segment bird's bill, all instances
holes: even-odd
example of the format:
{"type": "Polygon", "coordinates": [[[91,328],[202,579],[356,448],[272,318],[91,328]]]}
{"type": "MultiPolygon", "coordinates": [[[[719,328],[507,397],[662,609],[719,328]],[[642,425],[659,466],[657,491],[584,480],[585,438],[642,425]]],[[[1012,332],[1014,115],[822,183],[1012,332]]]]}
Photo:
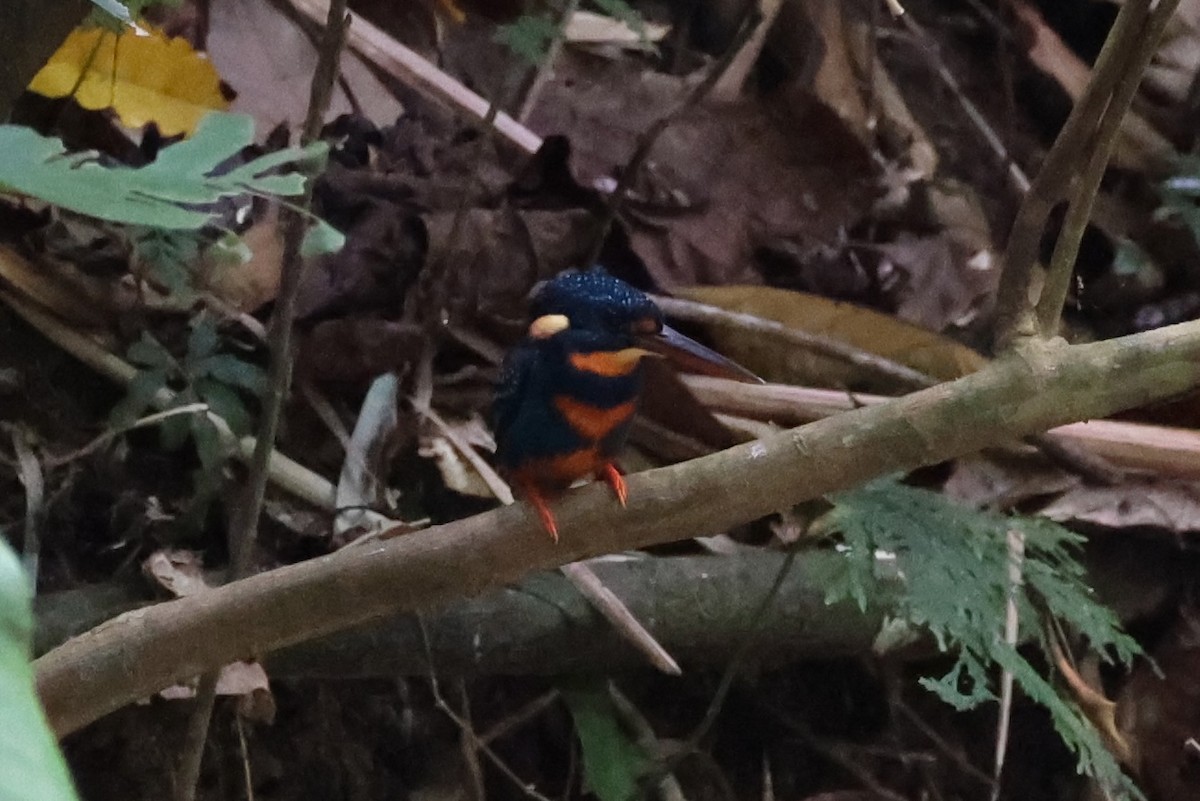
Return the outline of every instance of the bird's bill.
{"type": "Polygon", "coordinates": [[[664,325],[659,333],[638,337],[638,344],[650,351],[668,359],[682,371],[735,380],[747,383],[764,383],[762,379],[743,367],[670,327],[664,325]]]}

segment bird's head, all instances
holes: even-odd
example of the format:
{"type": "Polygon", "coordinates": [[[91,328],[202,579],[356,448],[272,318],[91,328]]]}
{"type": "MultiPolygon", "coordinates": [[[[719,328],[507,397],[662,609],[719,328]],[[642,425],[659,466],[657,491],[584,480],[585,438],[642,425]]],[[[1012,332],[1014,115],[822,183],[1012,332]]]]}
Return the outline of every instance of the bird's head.
{"type": "Polygon", "coordinates": [[[662,313],[654,302],[644,293],[598,268],[587,271],[569,271],[545,283],[536,294],[532,304],[533,320],[529,329],[530,336],[539,340],[562,334],[577,347],[590,350],[616,350],[633,347],[640,337],[658,335],[663,329],[662,313]]]}
{"type": "Polygon", "coordinates": [[[611,352],[625,362],[635,362],[647,356],[664,356],[685,370],[761,384],[761,379],[743,368],[664,324],[662,312],[648,295],[597,267],[587,271],[568,271],[547,282],[536,292],[532,304],[532,319],[527,334],[534,340],[560,339],[569,350],[581,352],[611,352]]]}

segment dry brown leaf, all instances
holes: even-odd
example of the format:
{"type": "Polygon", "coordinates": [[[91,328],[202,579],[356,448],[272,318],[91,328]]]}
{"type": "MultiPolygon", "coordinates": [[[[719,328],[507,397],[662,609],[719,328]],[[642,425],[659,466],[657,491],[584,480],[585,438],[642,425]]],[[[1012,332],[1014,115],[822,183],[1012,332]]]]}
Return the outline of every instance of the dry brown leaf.
{"type": "Polygon", "coordinates": [[[995,453],[985,457],[965,457],[955,461],[950,475],[942,489],[948,498],[978,509],[1011,509],[1032,499],[1058,495],[1078,485],[1079,478],[1047,462],[1044,458],[1031,454],[1027,455],[995,453]]]}
{"type": "MultiPolygon", "coordinates": [[[[1036,7],[1024,0],[1012,0],[1011,7],[1018,20],[1025,28],[1024,40],[1028,42],[1027,55],[1033,64],[1056,81],[1071,98],[1073,102],[1080,98],[1091,77],[1091,69],[1071,50],[1057,33],[1049,27],[1036,7]]],[[[1122,120],[1121,131],[1113,155],[1113,163],[1130,169],[1155,171],[1163,169],[1174,152],[1172,144],[1144,118],[1131,110],[1122,120]]]]}
{"type": "MultiPolygon", "coordinates": [[[[296,129],[303,121],[308,108],[311,79],[318,57],[310,39],[298,26],[272,4],[254,0],[212,0],[209,4],[209,57],[224,78],[238,93],[231,109],[254,116],[260,133],[266,133],[281,123],[296,129]]],[[[402,112],[402,106],[354,54],[347,52],[342,55],[340,77],[349,85],[365,114],[378,123],[391,123],[402,112]]],[[[352,112],[354,108],[339,85],[335,85],[328,118],[352,112]]]]}
{"type": "MultiPolygon", "coordinates": [[[[631,245],[659,287],[758,282],[755,260],[758,249],[784,241],[803,248],[832,240],[866,213],[874,194],[874,168],[865,149],[828,107],[801,91],[768,100],[704,104],[686,110],[673,120],[656,144],[625,205],[631,245]]],[[[543,134],[562,133],[572,141],[572,171],[584,186],[612,184],[612,178],[628,161],[642,133],[659,118],[681,104],[697,77],[669,77],[626,62],[596,63],[574,55],[557,68],[530,120],[531,127],[543,134]]]]}
{"type": "Polygon", "coordinates": [[[220,263],[212,266],[206,278],[207,288],[233,307],[244,312],[252,312],[275,299],[279,289],[283,249],[283,243],[279,235],[277,209],[273,208],[270,213],[254,223],[240,238],[251,254],[248,262],[237,264],[220,263]]]}
{"type": "Polygon", "coordinates": [[[892,292],[895,297],[897,318],[931,331],[939,331],[954,327],[965,327],[979,316],[993,301],[999,276],[998,265],[989,251],[967,251],[947,231],[930,236],[920,237],[902,233],[894,242],[875,246],[886,260],[880,266],[881,274],[893,270],[901,272],[901,285],[892,292]]]}
{"type": "Polygon", "coordinates": [[[582,44],[601,44],[620,45],[642,50],[647,44],[661,41],[670,30],[669,26],[646,21],[641,32],[632,29],[626,21],[585,10],[575,12],[567,23],[564,33],[564,40],[571,43],[582,44]]]}
{"type": "Polygon", "coordinates": [[[870,119],[860,88],[860,84],[849,48],[848,29],[843,17],[844,3],[839,0],[808,0],[804,6],[820,37],[822,57],[812,88],[816,96],[832,109],[861,142],[869,144],[871,135],[870,119]]]}
{"type": "Polygon", "coordinates": [[[142,567],[144,574],[176,597],[188,597],[210,588],[203,575],[203,565],[201,555],[197,552],[178,549],[162,549],[153,553],[143,561],[142,567]]]}
{"type": "Polygon", "coordinates": [[[1041,510],[1040,514],[1058,522],[1073,523],[1085,523],[1115,529],[1125,529],[1133,527],[1150,527],[1178,533],[1200,531],[1200,487],[1193,483],[1165,480],[1130,481],[1118,486],[1107,487],[1080,485],[1070,490],[1048,506],[1041,510]]]}
{"type": "MultiPolygon", "coordinates": [[[[801,330],[835,339],[921,371],[939,380],[952,380],[979,369],[987,361],[982,355],[945,337],[872,310],[810,294],[765,287],[732,286],[728,287],[693,287],[677,291],[681,296],[737,312],[747,313],[801,330]]],[[[866,390],[873,384],[843,362],[808,352],[794,346],[784,346],[759,334],[747,334],[731,328],[722,328],[711,331],[720,351],[770,381],[841,388],[849,386],[866,390]]]]}

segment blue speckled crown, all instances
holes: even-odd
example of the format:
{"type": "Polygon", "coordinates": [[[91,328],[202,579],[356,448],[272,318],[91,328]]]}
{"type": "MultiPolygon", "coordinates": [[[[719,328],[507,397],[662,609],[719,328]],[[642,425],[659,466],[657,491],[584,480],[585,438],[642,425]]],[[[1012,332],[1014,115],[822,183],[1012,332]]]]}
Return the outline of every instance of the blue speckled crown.
{"type": "Polygon", "coordinates": [[[551,314],[561,314],[570,318],[572,328],[598,330],[624,329],[636,321],[649,318],[661,321],[661,312],[648,296],[625,282],[610,275],[600,266],[586,271],[568,271],[547,282],[537,294],[532,304],[533,318],[551,314]]]}

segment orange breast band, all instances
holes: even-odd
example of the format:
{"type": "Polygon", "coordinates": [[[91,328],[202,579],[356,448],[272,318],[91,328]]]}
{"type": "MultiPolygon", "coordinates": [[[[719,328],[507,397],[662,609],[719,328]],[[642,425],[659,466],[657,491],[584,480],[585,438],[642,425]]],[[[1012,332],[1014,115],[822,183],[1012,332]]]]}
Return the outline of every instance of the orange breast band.
{"type": "Polygon", "coordinates": [[[605,377],[620,377],[630,374],[636,367],[641,359],[652,352],[640,348],[633,347],[615,351],[600,351],[584,353],[571,353],[568,360],[572,366],[579,370],[605,377]]]}
{"type": "Polygon", "coordinates": [[[575,431],[584,439],[598,441],[631,418],[636,408],[636,402],[632,401],[612,407],[599,407],[578,401],[568,396],[556,396],[553,400],[555,406],[575,431]]]}

